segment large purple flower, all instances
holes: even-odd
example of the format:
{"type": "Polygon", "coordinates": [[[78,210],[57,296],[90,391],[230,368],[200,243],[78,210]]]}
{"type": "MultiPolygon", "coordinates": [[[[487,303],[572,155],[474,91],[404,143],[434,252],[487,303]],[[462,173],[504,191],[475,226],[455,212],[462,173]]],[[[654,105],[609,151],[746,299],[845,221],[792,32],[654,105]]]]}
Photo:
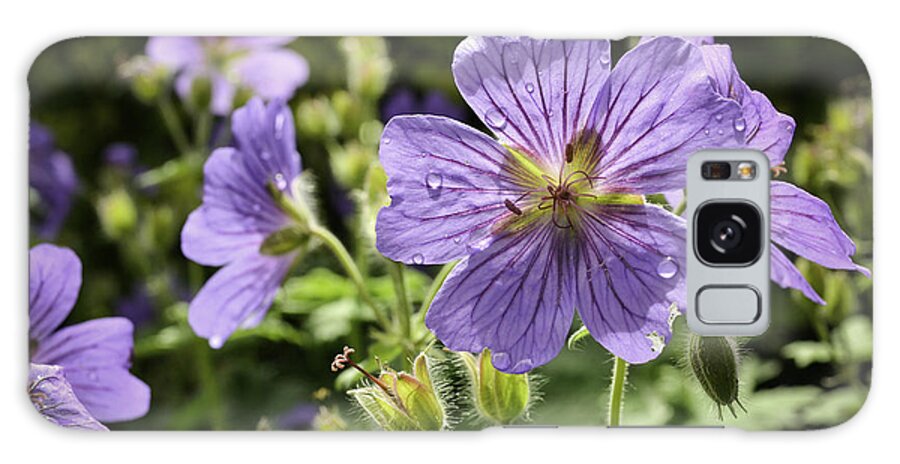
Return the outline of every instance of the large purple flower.
{"type": "Polygon", "coordinates": [[[43,393],[49,396],[43,404],[65,404],[77,411],[60,379],[66,380],[77,399],[94,419],[104,422],[114,422],[132,420],[145,415],[149,407],[150,388],[129,372],[133,337],[132,322],[120,317],[100,318],[70,326],[59,328],[74,306],[81,286],[82,266],[78,257],[69,249],[43,243],[32,248],[29,255],[30,263],[29,286],[30,319],[29,336],[35,346],[31,354],[32,376],[52,376],[58,378],[43,393]],[[35,365],[60,366],[65,374],[54,368],[35,365]]]}
{"type": "Polygon", "coordinates": [[[292,220],[279,205],[276,196],[292,197],[296,193],[290,188],[301,171],[300,157],[295,145],[294,122],[289,108],[282,101],[274,101],[267,106],[258,98],[254,98],[245,106],[235,111],[232,120],[232,128],[237,147],[219,148],[212,153],[204,168],[203,204],[190,215],[182,231],[182,252],[190,259],[205,266],[224,266],[201,289],[190,304],[189,323],[197,334],[209,340],[210,346],[218,349],[237,328],[254,326],[263,319],[276,293],[297,255],[295,251],[264,251],[267,240],[278,232],[291,229],[292,220]]]}
{"type": "Polygon", "coordinates": [[[95,419],[76,396],[71,385],[66,379],[63,368],[58,366],[31,364],[29,370],[28,391],[29,397],[39,413],[51,422],[62,427],[104,431],[108,430],[105,426],[95,419]]]}
{"type": "Polygon", "coordinates": [[[71,159],[69,155],[57,149],[52,134],[42,125],[32,121],[29,130],[29,186],[35,190],[39,196],[45,210],[42,223],[38,229],[38,235],[43,238],[51,238],[56,236],[70,210],[72,197],[78,185],[77,177],[71,159]]]}
{"type": "MultiPolygon", "coordinates": [[[[783,252],[780,247],[828,268],[859,271],[868,276],[870,271],[852,262],[856,250],[853,242],[837,223],[829,207],[825,202],[796,186],[780,181],[773,181],[770,195],[771,221],[771,279],[782,287],[798,289],[811,300],[819,304],[826,304],[783,252]]],[[[789,116],[778,112],[770,101],[762,93],[752,90],[740,77],[729,46],[722,44],[713,44],[711,39],[697,41],[713,86],[719,94],[736,102],[741,108],[741,116],[731,122],[735,129],[745,133],[744,146],[764,152],[768,157],[772,166],[781,165],[790,146],[795,128],[795,121],[789,116]]]]}
{"type": "Polygon", "coordinates": [[[198,78],[208,78],[212,86],[211,110],[218,115],[225,115],[231,111],[236,94],[239,89],[246,89],[265,99],[289,99],[297,89],[307,81],[309,73],[307,62],[301,55],[283,47],[292,41],[293,37],[151,37],[146,46],[146,53],[154,61],[172,68],[177,73],[175,89],[182,98],[186,98],[190,93],[193,82],[198,78]]]}
{"type": "Polygon", "coordinates": [[[684,273],[678,263],[684,260],[685,221],[661,208],[643,202],[642,194],[667,191],[683,184],[686,156],[699,149],[742,137],[726,122],[740,115],[739,105],[712,92],[699,49],[677,38],[655,38],[627,53],[610,73],[610,46],[608,41],[563,41],[520,38],[468,38],[456,49],[452,69],[461,94],[499,140],[447,118],[430,116],[402,116],[390,120],[381,139],[380,158],[389,177],[390,206],[379,211],[376,246],[385,256],[408,264],[436,264],[461,259],[431,304],[425,323],[448,348],[476,352],[490,347],[495,368],[518,374],[549,361],[557,354],[572,323],[575,307],[594,338],[615,355],[633,363],[647,362],[659,355],[659,343],[670,340],[670,304],[684,304],[684,273]]]}

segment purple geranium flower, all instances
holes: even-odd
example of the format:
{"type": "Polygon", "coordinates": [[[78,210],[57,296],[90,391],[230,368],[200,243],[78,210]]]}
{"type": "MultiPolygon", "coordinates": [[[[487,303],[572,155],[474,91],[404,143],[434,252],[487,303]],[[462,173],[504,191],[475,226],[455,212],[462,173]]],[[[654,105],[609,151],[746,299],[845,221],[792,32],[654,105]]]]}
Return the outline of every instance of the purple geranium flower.
{"type": "Polygon", "coordinates": [[[106,427],[95,419],[76,396],[70,383],[66,380],[63,368],[58,366],[31,364],[29,372],[28,389],[29,396],[33,404],[40,414],[53,423],[63,427],[78,428],[93,430],[108,431],[106,427]]]}
{"type": "Polygon", "coordinates": [[[237,146],[216,149],[204,166],[205,179],[202,205],[190,215],[182,231],[182,252],[190,259],[205,266],[224,266],[201,289],[190,304],[189,323],[198,335],[208,339],[212,348],[219,348],[237,328],[254,326],[263,319],[279,287],[297,256],[296,250],[279,254],[263,252],[262,248],[270,236],[291,227],[292,220],[277,203],[276,196],[294,197],[296,193],[291,187],[301,170],[300,156],[296,149],[294,124],[290,109],[282,101],[274,101],[267,106],[258,98],[254,98],[245,106],[235,111],[232,120],[232,129],[237,146]]]}
{"type": "Polygon", "coordinates": [[[69,155],[57,149],[52,134],[42,125],[32,121],[29,131],[29,186],[35,190],[39,196],[45,209],[43,222],[38,229],[38,235],[43,238],[51,238],[56,236],[70,210],[72,197],[78,187],[78,180],[71,159],[69,155]]]}
{"type": "Polygon", "coordinates": [[[564,41],[521,38],[468,38],[456,49],[452,69],[461,94],[499,140],[447,118],[430,116],[402,116],[390,120],[381,139],[380,158],[388,175],[391,205],[381,210],[377,222],[377,247],[385,256],[408,264],[436,264],[461,259],[435,298],[426,317],[426,324],[449,349],[477,352],[490,347],[496,369],[517,374],[549,361],[557,354],[572,323],[575,307],[594,338],[611,352],[631,363],[643,363],[659,355],[659,343],[670,340],[670,304],[684,304],[684,275],[685,229],[684,220],[643,200],[642,194],[671,190],[684,184],[684,166],[690,153],[740,137],[727,122],[741,114],[738,105],[715,94],[708,83],[700,50],[679,38],[656,38],[627,53],[610,73],[609,41],[564,41]]]}
{"type": "Polygon", "coordinates": [[[387,98],[382,106],[382,120],[387,121],[395,116],[407,114],[428,114],[444,116],[456,119],[463,119],[465,116],[465,111],[461,108],[453,103],[439,91],[430,91],[421,98],[416,95],[413,91],[403,88],[391,94],[387,98]]]}
{"type": "Polygon", "coordinates": [[[292,41],[293,37],[151,37],[146,46],[146,53],[154,61],[172,68],[177,74],[175,85],[176,90],[183,99],[190,94],[192,84],[196,78],[208,78],[212,86],[211,111],[217,115],[227,115],[232,109],[235,96],[239,89],[249,89],[253,94],[266,99],[288,99],[308,78],[309,73],[307,61],[295,52],[283,47],[292,41]]]}
{"type": "MultiPolygon", "coordinates": [[[[798,289],[812,301],[824,305],[824,301],[809,284],[797,268],[780,249],[780,246],[796,254],[828,268],[858,271],[869,277],[869,271],[851,260],[856,250],[853,242],[836,221],[829,206],[820,199],[794,185],[779,181],[772,181],[770,202],[771,214],[771,279],[782,287],[798,289]]],[[[795,128],[795,121],[789,116],[778,112],[765,95],[752,89],[742,80],[734,63],[730,47],[723,44],[712,44],[711,37],[698,41],[711,80],[717,92],[724,97],[731,99],[740,105],[743,114],[732,122],[735,129],[745,133],[744,146],[764,152],[768,157],[772,166],[782,165],[792,140],[795,128]]]]}
{"type": "MultiPolygon", "coordinates": [[[[133,337],[132,322],[120,317],[101,318],[62,328],[58,328],[71,312],[81,287],[82,265],[76,254],[69,249],[41,243],[30,250],[30,263],[29,287],[30,318],[29,337],[35,345],[30,357],[33,364],[61,367],[65,372],[65,378],[77,398],[92,417],[103,422],[114,422],[132,420],[145,415],[149,407],[150,391],[148,386],[129,372],[133,337]]],[[[70,404],[64,385],[58,383],[47,391],[47,395],[55,391],[62,395],[46,401],[70,404]]],[[[52,375],[60,378],[60,371],[50,372],[40,367],[36,373],[33,367],[33,375],[52,375]]]]}

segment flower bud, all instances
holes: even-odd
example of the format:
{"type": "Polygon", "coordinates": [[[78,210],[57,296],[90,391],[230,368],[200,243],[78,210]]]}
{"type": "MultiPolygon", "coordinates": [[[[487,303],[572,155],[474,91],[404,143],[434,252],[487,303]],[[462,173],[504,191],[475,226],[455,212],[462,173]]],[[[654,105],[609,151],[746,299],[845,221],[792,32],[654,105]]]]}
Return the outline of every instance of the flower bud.
{"type": "Polygon", "coordinates": [[[188,101],[189,107],[196,112],[208,111],[212,98],[212,81],[207,77],[200,76],[193,79],[191,83],[188,101]]]}
{"type": "Polygon", "coordinates": [[[459,353],[468,369],[473,386],[476,409],[480,416],[489,421],[498,424],[510,424],[524,415],[528,409],[532,392],[528,374],[510,374],[499,371],[492,365],[490,351],[486,349],[476,357],[468,353],[459,353]]]}
{"type": "Polygon", "coordinates": [[[100,198],[97,205],[98,214],[103,231],[110,237],[116,239],[131,233],[135,228],[137,224],[137,209],[130,195],[124,189],[117,189],[100,198]]]}
{"type": "Polygon", "coordinates": [[[328,98],[324,97],[317,97],[303,101],[297,106],[296,115],[297,126],[301,139],[310,140],[324,140],[333,138],[341,131],[341,122],[337,114],[333,108],[328,98]]]}
{"type": "Polygon", "coordinates": [[[735,403],[746,412],[739,398],[739,378],[738,374],[739,360],[737,343],[733,339],[724,337],[703,337],[692,333],[688,342],[687,357],[688,364],[693,374],[708,397],[714,401],[717,407],[719,419],[722,420],[722,406],[727,407],[731,412],[736,418],[735,403]]]}
{"type": "Polygon", "coordinates": [[[133,94],[141,101],[147,104],[154,103],[164,90],[167,83],[170,77],[171,72],[164,67],[154,63],[147,56],[137,56],[126,62],[119,67],[119,75],[125,79],[130,81],[133,94]]]}
{"type": "Polygon", "coordinates": [[[345,347],[343,354],[339,354],[332,365],[332,370],[337,371],[349,366],[359,370],[371,380],[372,384],[348,392],[372,421],[384,430],[393,431],[426,430],[440,430],[446,427],[446,418],[444,406],[434,386],[428,360],[424,353],[418,355],[413,364],[413,374],[384,369],[378,378],[366,372],[349,358],[353,350],[345,347]]]}
{"type": "Polygon", "coordinates": [[[373,101],[379,99],[386,89],[393,66],[388,56],[386,41],[382,38],[372,37],[348,37],[341,40],[340,45],[347,64],[348,86],[351,92],[373,101]]]}

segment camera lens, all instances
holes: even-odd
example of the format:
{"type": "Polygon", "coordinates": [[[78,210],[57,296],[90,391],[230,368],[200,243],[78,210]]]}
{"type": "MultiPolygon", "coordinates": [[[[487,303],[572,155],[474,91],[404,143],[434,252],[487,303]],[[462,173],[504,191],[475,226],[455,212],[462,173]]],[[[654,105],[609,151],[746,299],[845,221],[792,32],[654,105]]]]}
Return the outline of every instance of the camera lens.
{"type": "Polygon", "coordinates": [[[734,216],[730,219],[723,220],[715,224],[710,234],[712,242],[714,248],[723,253],[736,248],[741,244],[743,234],[741,230],[745,227],[740,224],[743,222],[738,216],[734,216]]]}
{"type": "Polygon", "coordinates": [[[734,265],[738,266],[752,264],[760,256],[762,239],[762,220],[758,209],[752,204],[745,202],[709,202],[700,206],[695,215],[694,229],[695,233],[694,248],[699,258],[706,263],[712,265],[734,265]]]}

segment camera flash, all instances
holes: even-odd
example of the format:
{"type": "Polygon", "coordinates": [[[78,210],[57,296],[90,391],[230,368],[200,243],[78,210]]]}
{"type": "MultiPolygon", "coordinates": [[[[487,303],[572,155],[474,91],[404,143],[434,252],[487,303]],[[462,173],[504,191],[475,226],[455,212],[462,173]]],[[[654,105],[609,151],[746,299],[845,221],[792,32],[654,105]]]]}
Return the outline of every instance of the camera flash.
{"type": "Polygon", "coordinates": [[[739,178],[743,180],[750,180],[755,178],[756,174],[756,167],[755,163],[749,162],[740,162],[737,167],[737,173],[739,178]]]}

